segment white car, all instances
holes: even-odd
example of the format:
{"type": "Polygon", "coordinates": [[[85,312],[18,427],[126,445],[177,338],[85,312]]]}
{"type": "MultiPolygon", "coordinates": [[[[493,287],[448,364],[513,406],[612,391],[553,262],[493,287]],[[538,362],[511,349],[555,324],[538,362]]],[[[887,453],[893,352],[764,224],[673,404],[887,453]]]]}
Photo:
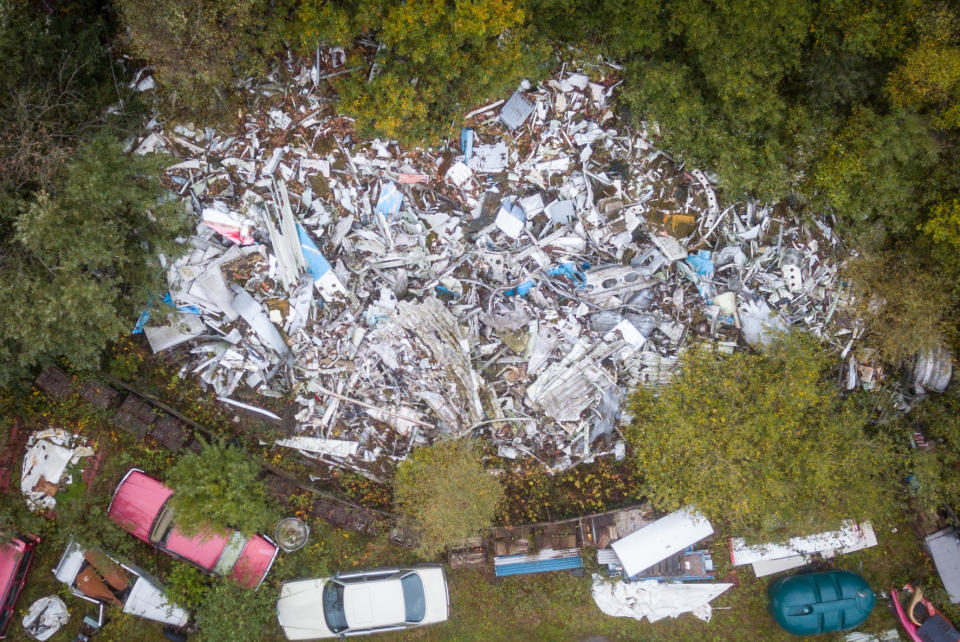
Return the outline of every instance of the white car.
{"type": "Polygon", "coordinates": [[[400,568],[380,569],[339,574],[329,578],[302,580],[283,583],[277,605],[278,620],[288,640],[298,640],[363,635],[381,632],[402,630],[445,621],[449,613],[449,594],[443,567],[437,563],[400,568]]]}
{"type": "Polygon", "coordinates": [[[189,618],[187,611],[169,602],[160,584],[142,570],[132,565],[121,563],[104,554],[86,550],[77,543],[71,540],[54,572],[55,578],[67,585],[73,596],[97,604],[116,604],[124,612],[179,628],[187,627],[189,618]]]}

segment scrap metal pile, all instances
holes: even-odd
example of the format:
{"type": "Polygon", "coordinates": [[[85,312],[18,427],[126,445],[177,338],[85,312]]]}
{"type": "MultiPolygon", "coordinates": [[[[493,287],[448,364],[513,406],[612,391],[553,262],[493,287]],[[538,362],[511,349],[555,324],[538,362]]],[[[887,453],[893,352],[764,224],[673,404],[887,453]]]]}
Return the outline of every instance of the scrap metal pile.
{"type": "Polygon", "coordinates": [[[404,149],[394,142],[356,139],[349,118],[338,115],[316,81],[344,65],[341,51],[322,52],[316,66],[288,69],[293,81],[249,88],[258,103],[234,136],[181,126],[166,130],[152,120],[150,135],[133,145],[137,154],[165,148],[181,160],[167,170],[171,186],[198,220],[185,257],[167,264],[171,303],[180,311],[146,325],[146,335],[157,352],[183,343],[191,358],[185,367],[222,396],[292,395],[299,404],[296,433],[280,442],[321,460],[375,474],[377,462],[405,457],[413,446],[450,436],[478,433],[492,441],[503,458],[534,457],[555,472],[608,453],[623,457],[623,441],[616,436],[621,402],[634,386],[665,384],[692,336],[711,338],[729,352],[740,341],[760,346],[776,331],[798,325],[842,349],[853,331],[837,323],[837,238],[825,223],[806,226],[758,202],[720,208],[709,177],[698,170],[687,171],[651,145],[647,132],[618,123],[609,103],[617,80],[562,72],[534,89],[525,83],[511,97],[472,111],[458,141],[441,149],[404,149]]]}

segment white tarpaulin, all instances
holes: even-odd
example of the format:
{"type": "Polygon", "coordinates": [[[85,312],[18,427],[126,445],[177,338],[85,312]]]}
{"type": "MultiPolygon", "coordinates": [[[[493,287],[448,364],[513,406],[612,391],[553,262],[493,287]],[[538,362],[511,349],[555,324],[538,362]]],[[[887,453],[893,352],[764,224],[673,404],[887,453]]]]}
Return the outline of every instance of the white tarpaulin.
{"type": "Polygon", "coordinates": [[[709,621],[712,611],[709,602],[734,585],[729,583],[688,584],[684,583],[661,583],[655,580],[636,582],[611,581],[595,573],[592,591],[593,598],[597,605],[605,614],[616,617],[632,617],[640,621],[645,617],[652,622],[689,612],[704,621],[709,621]]]}
{"type": "Polygon", "coordinates": [[[32,604],[22,621],[25,632],[32,638],[42,641],[49,639],[69,620],[69,612],[64,602],[56,596],[47,596],[39,599],[32,604]]]}
{"type": "Polygon", "coordinates": [[[72,479],[67,473],[67,469],[78,464],[81,458],[91,456],[94,451],[83,444],[83,438],[58,428],[53,428],[33,433],[28,440],[23,462],[21,481],[21,489],[31,510],[52,510],[57,502],[46,490],[71,483],[72,479]]]}

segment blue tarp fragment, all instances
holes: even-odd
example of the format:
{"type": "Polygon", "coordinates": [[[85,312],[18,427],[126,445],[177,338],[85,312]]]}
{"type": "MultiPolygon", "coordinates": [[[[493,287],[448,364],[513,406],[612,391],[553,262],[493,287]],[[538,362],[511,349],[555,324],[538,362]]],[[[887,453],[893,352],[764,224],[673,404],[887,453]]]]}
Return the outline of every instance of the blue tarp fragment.
{"type": "MultiPolygon", "coordinates": [[[[139,334],[143,332],[144,327],[149,320],[152,300],[152,297],[148,298],[147,306],[139,317],[131,334],[139,334]]],[[[177,307],[178,310],[185,313],[199,315],[203,312],[200,308],[194,305],[182,305],[177,307]]],[[[173,303],[172,298],[168,290],[162,298],[163,302],[172,307],[173,303]]]]}
{"type": "Polygon", "coordinates": [[[688,256],[685,260],[687,264],[691,266],[697,274],[708,279],[712,279],[714,275],[714,264],[712,260],[711,252],[706,250],[699,250],[696,254],[688,256]]]}
{"type": "Polygon", "coordinates": [[[591,266],[587,263],[581,264],[579,271],[573,261],[568,261],[562,263],[555,267],[547,269],[547,275],[557,277],[566,277],[573,281],[576,289],[583,289],[586,284],[586,278],[583,270],[588,270],[591,266]]]}
{"type": "Polygon", "coordinates": [[[315,280],[313,281],[318,281],[328,272],[332,270],[331,265],[321,253],[312,239],[301,225],[298,222],[296,225],[298,237],[304,257],[308,265],[307,270],[315,280]]]}
{"type": "Polygon", "coordinates": [[[532,288],[536,286],[536,282],[533,280],[528,280],[503,293],[507,296],[526,296],[532,288]]]}
{"type": "Polygon", "coordinates": [[[390,182],[383,185],[381,191],[376,208],[377,212],[387,217],[393,216],[399,212],[401,208],[403,200],[403,193],[399,191],[394,183],[390,182]]]}
{"type": "Polygon", "coordinates": [[[341,296],[347,295],[347,291],[331,265],[319,250],[315,243],[303,227],[298,223],[296,223],[297,233],[303,255],[307,263],[307,272],[313,277],[315,286],[324,300],[329,302],[341,296]]]}
{"type": "Polygon", "coordinates": [[[448,288],[442,285],[435,286],[435,293],[440,294],[448,295],[457,299],[460,295],[448,288]]]}
{"type": "Polygon", "coordinates": [[[461,128],[460,139],[460,143],[461,149],[464,155],[464,163],[468,162],[471,158],[473,154],[474,131],[469,128],[461,128]]]}

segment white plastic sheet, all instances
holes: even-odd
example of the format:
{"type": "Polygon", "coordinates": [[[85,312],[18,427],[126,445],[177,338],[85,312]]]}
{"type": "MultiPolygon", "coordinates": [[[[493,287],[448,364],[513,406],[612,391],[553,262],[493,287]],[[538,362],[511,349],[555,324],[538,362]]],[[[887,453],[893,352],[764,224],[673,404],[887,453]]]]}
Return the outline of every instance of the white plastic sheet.
{"type": "Polygon", "coordinates": [[[41,490],[34,490],[42,480],[54,485],[68,484],[73,480],[64,478],[68,467],[79,463],[81,458],[91,456],[94,451],[83,444],[83,438],[58,428],[53,428],[34,433],[29,439],[23,461],[21,480],[21,489],[31,510],[52,510],[56,504],[56,500],[41,490]]]}
{"type": "Polygon", "coordinates": [[[668,617],[677,617],[684,613],[691,613],[703,621],[709,621],[712,611],[709,602],[733,586],[731,583],[688,584],[682,583],[661,583],[655,580],[628,583],[621,581],[612,582],[595,573],[592,591],[593,598],[597,605],[605,614],[615,617],[632,617],[639,621],[645,617],[652,623],[668,617]]]}
{"type": "Polygon", "coordinates": [[[69,612],[64,602],[56,596],[48,596],[39,599],[32,604],[22,621],[23,628],[29,636],[42,642],[53,636],[69,619],[69,612]]]}

